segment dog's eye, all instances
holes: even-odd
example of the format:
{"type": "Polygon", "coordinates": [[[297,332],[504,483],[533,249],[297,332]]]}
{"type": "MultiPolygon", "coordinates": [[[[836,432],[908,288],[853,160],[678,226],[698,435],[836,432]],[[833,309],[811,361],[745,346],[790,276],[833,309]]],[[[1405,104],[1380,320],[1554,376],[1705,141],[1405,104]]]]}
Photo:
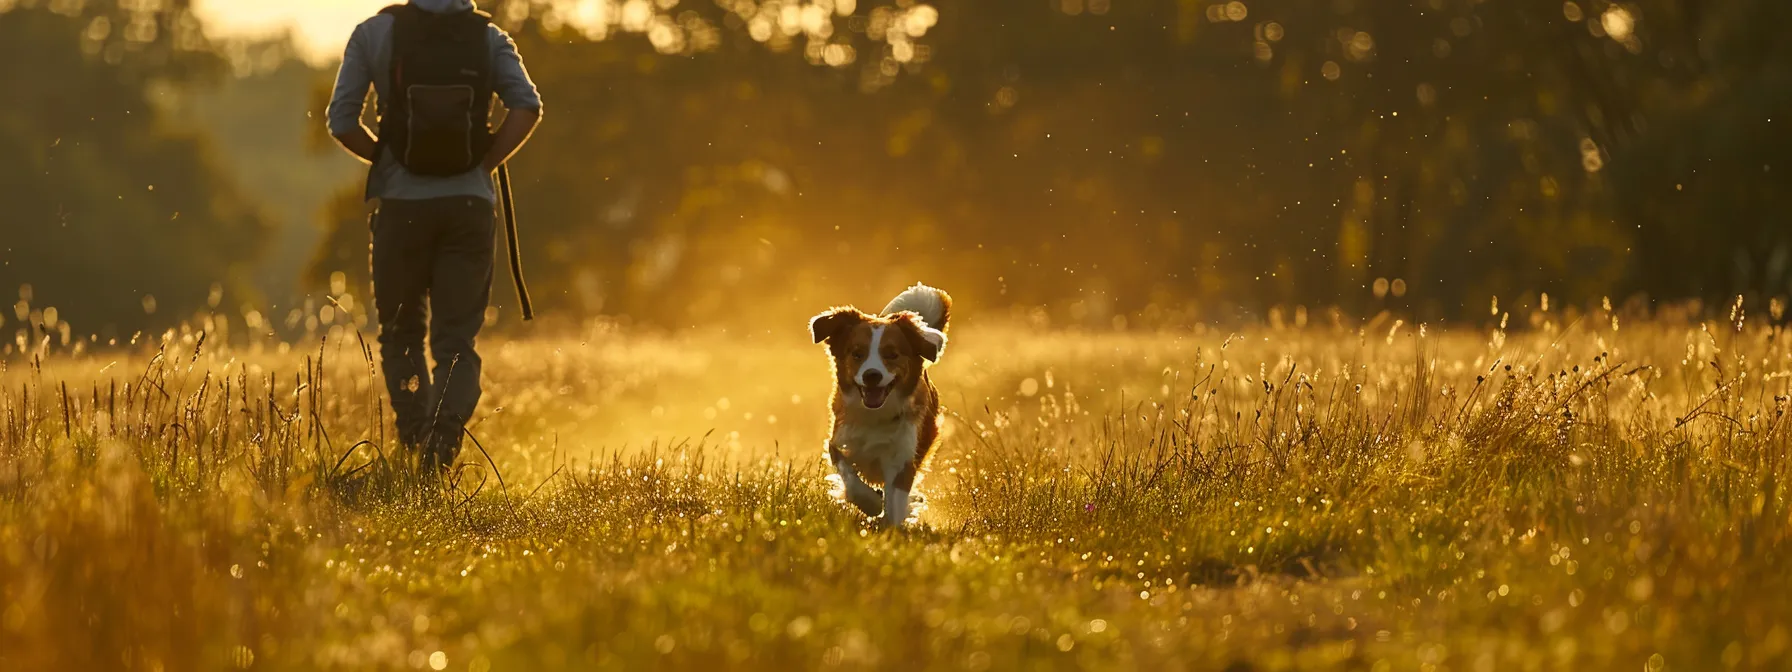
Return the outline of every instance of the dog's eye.
{"type": "Polygon", "coordinates": [[[864,349],[856,349],[852,351],[851,356],[856,359],[865,359],[868,355],[868,350],[864,349]]]}

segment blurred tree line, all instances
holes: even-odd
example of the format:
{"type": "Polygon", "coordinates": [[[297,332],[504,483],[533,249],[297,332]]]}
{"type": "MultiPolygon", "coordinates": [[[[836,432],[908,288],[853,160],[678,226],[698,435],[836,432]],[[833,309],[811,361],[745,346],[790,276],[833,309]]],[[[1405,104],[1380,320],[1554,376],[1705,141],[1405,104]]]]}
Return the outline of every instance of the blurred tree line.
{"type": "Polygon", "coordinates": [[[223,77],[227,64],[212,48],[185,0],[150,3],[116,0],[19,2],[0,2],[0,78],[0,158],[0,286],[19,294],[0,298],[0,321],[9,326],[8,349],[47,335],[65,341],[74,336],[129,337],[136,326],[191,318],[195,311],[253,294],[247,278],[263,248],[266,229],[256,207],[225,176],[203,135],[170,125],[165,106],[191,88],[223,77]],[[85,330],[71,335],[70,320],[85,330]]]}
{"type": "MultiPolygon", "coordinates": [[[[843,0],[512,0],[480,3],[514,34],[548,105],[544,126],[514,165],[527,260],[543,307],[563,315],[608,314],[679,326],[731,309],[796,318],[822,304],[877,300],[903,283],[925,278],[980,306],[1050,306],[1056,318],[1105,325],[1119,316],[1254,314],[1271,305],[1340,305],[1357,312],[1392,307],[1429,319],[1485,316],[1489,298],[1549,293],[1565,301],[1779,296],[1792,291],[1792,229],[1782,220],[1789,119],[1774,118],[1792,93],[1792,55],[1777,37],[1792,7],[1776,0],[1572,0],[1030,0],[1006,2],[843,0]]],[[[364,295],[368,239],[358,171],[350,170],[324,213],[321,240],[307,255],[310,288],[364,295]]],[[[96,1],[71,18],[27,3],[0,17],[0,32],[27,21],[57,23],[63,32],[28,30],[0,48],[66,51],[69,69],[122,74],[134,70],[85,46],[96,1]]],[[[219,217],[167,257],[139,247],[144,265],[228,279],[255,255],[248,225],[219,217]]],[[[118,286],[63,274],[99,252],[35,241],[29,254],[53,272],[21,273],[16,249],[0,279],[92,286],[81,305],[106,316],[118,286]]],[[[322,134],[323,94],[312,91],[308,122],[315,152],[332,152],[322,134]]],[[[231,181],[194,169],[214,203],[233,203],[231,181]]],[[[58,211],[41,206],[17,221],[50,231],[58,211]]],[[[193,86],[170,59],[145,78],[193,86]]],[[[15,214],[54,201],[29,188],[15,214]]],[[[22,146],[41,153],[48,135],[31,130],[22,146]]],[[[110,212],[107,227],[147,226],[110,212]]],[[[186,15],[163,2],[158,21],[186,15]]],[[[95,166],[95,183],[118,166],[95,166]]]]}

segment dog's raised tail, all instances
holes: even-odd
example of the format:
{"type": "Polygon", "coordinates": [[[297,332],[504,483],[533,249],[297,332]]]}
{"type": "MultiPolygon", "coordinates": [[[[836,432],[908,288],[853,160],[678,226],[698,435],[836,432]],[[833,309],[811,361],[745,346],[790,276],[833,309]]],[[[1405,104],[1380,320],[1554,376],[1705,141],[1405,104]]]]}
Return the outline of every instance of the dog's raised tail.
{"type": "Polygon", "coordinates": [[[913,312],[919,315],[928,327],[944,332],[950,317],[951,297],[945,291],[922,284],[916,284],[895,297],[882,311],[885,316],[905,311],[913,312]]]}

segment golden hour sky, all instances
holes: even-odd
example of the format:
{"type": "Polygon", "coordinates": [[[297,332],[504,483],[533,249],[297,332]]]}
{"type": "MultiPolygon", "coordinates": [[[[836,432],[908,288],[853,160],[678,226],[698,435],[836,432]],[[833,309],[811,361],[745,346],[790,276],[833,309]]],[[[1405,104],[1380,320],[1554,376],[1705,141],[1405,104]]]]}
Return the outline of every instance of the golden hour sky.
{"type": "Polygon", "coordinates": [[[338,57],[353,27],[385,6],[392,4],[397,0],[305,0],[292,2],[263,0],[196,0],[195,4],[214,36],[225,37],[273,33],[290,26],[306,57],[315,60],[330,60],[338,57]]]}

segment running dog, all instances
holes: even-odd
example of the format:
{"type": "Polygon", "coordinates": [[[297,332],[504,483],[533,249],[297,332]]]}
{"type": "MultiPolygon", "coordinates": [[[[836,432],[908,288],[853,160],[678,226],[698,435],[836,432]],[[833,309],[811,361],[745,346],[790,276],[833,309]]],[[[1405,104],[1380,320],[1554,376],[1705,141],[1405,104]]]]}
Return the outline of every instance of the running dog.
{"type": "Polygon", "coordinates": [[[828,345],[836,381],[832,395],[833,427],[827,445],[827,458],[840,475],[843,498],[872,518],[881,514],[884,526],[897,528],[908,521],[910,496],[916,477],[937,441],[943,416],[937,391],[928,376],[927,367],[939,360],[945,348],[951,298],[945,291],[918,284],[895,297],[881,313],[873,316],[851,307],[835,308],[814,317],[809,324],[815,342],[828,345]]]}

